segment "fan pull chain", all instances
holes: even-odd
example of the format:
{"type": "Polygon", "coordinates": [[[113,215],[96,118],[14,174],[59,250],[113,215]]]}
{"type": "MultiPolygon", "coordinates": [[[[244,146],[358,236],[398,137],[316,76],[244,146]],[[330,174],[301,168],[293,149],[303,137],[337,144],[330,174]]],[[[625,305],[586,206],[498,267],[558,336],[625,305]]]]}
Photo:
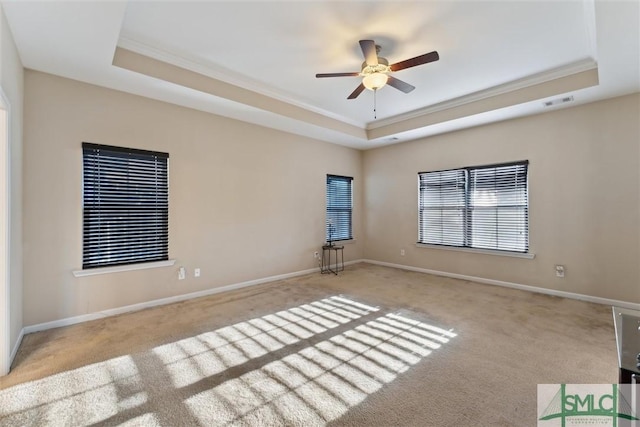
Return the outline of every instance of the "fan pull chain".
{"type": "Polygon", "coordinates": [[[376,101],[376,97],[377,89],[374,89],[374,110],[373,108],[374,115],[374,119],[377,119],[377,114],[376,101]]]}

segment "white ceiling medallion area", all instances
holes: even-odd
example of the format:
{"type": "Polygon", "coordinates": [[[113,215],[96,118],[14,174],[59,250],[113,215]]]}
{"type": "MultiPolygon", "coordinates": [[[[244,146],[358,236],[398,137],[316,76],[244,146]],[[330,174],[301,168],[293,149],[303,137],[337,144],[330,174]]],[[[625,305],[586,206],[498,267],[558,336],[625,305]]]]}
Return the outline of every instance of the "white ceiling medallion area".
{"type": "Polygon", "coordinates": [[[5,0],[1,2],[25,67],[354,148],[365,149],[627,94],[640,91],[640,2],[607,0],[509,1],[477,1],[473,0],[414,2],[380,1],[359,2],[337,1],[235,1],[25,2],[5,0]],[[373,120],[373,91],[365,91],[355,99],[346,99],[363,77],[315,79],[316,74],[360,71],[363,57],[358,40],[373,40],[390,64],[436,50],[441,58],[427,65],[396,71],[393,75],[416,88],[407,94],[386,86],[376,92],[378,120],[373,120]],[[545,107],[543,103],[570,96],[574,101],[545,107]]]}

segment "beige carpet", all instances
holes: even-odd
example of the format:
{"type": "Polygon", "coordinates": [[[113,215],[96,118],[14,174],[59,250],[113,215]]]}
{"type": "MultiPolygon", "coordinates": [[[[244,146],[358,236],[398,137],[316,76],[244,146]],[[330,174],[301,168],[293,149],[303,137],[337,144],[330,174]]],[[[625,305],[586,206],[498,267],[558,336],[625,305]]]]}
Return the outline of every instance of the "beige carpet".
{"type": "Polygon", "coordinates": [[[246,289],[25,336],[11,373],[0,380],[0,425],[218,425],[475,426],[536,426],[536,387],[538,383],[614,383],[618,377],[611,307],[365,264],[352,265],[339,276],[314,274],[246,289]]]}

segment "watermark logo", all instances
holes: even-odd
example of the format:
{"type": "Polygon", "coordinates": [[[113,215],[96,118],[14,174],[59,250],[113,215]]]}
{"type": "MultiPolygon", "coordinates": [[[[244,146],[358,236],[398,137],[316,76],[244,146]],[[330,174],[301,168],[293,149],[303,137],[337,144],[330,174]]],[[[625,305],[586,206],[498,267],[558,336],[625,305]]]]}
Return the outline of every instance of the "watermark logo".
{"type": "Polygon", "coordinates": [[[538,384],[538,427],[547,427],[588,426],[640,427],[640,421],[635,410],[640,409],[640,388],[634,385],[624,384],[538,384]]]}

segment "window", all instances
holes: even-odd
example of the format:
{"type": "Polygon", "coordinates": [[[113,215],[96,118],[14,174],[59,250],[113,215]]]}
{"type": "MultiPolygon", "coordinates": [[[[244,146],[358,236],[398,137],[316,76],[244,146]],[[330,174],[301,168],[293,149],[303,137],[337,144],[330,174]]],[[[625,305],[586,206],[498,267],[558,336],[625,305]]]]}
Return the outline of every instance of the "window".
{"type": "Polygon", "coordinates": [[[528,160],[516,163],[464,168],[451,170],[419,173],[419,200],[418,243],[528,253],[528,195],[527,180],[528,160]]]}
{"type": "Polygon", "coordinates": [[[326,238],[327,242],[342,240],[348,240],[353,238],[352,231],[352,184],[353,178],[349,177],[331,175],[327,175],[326,186],[326,238]]]}
{"type": "Polygon", "coordinates": [[[83,269],[138,263],[168,260],[168,154],[156,152],[101,145],[83,142],[83,269]]]}

